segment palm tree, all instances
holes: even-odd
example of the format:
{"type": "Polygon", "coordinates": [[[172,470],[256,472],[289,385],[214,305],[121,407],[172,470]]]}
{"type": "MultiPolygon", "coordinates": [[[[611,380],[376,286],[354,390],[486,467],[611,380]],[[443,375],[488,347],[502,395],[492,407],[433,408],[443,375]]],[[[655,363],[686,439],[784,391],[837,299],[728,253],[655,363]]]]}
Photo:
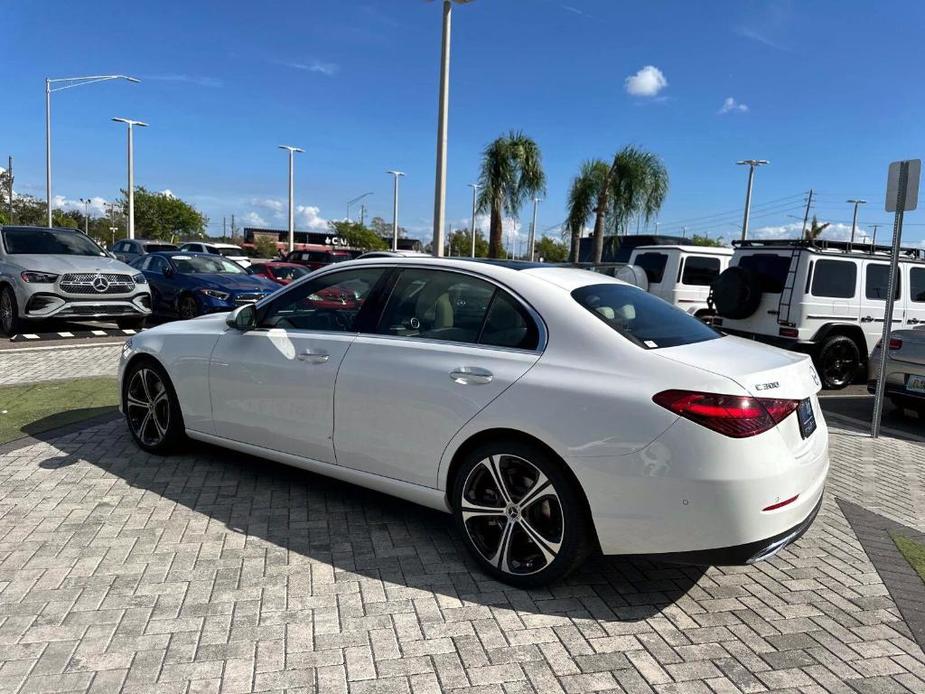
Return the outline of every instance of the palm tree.
{"type": "Polygon", "coordinates": [[[545,193],[546,177],[542,167],[541,151],[535,141],[518,131],[512,131],[505,136],[500,137],[486,147],[483,153],[480,177],[481,191],[478,202],[478,212],[490,211],[489,257],[496,258],[503,256],[503,216],[517,217],[520,209],[527,198],[545,193]]]}
{"type": "Polygon", "coordinates": [[[812,219],[810,228],[805,229],[805,239],[809,241],[815,241],[830,225],[830,223],[826,223],[820,224],[815,214],[812,219]]]}
{"type": "Polygon", "coordinates": [[[605,182],[609,172],[609,164],[599,159],[584,162],[578,175],[574,178],[569,192],[568,205],[568,213],[563,236],[570,237],[570,251],[569,258],[570,262],[578,262],[581,235],[588,220],[594,211],[599,192],[605,186],[605,182]]]}
{"type": "MultiPolygon", "coordinates": [[[[593,262],[600,262],[603,254],[604,237],[609,218],[615,231],[624,228],[631,216],[640,215],[647,221],[659,211],[667,195],[669,184],[669,176],[666,168],[658,156],[635,147],[628,146],[619,151],[610,165],[598,160],[585,163],[579,176],[574,180],[569,200],[569,214],[567,228],[573,239],[573,246],[577,246],[575,236],[590,216],[591,212],[595,213],[593,262]],[[593,200],[593,205],[589,210],[588,203],[589,194],[593,200]]],[[[577,248],[573,248],[573,254],[577,254],[577,248]]]]}

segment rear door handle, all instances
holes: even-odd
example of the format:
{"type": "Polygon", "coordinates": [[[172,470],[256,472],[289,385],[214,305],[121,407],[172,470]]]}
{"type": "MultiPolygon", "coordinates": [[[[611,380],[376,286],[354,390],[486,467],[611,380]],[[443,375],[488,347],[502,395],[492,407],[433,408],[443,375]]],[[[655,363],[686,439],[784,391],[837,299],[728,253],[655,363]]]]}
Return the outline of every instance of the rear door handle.
{"type": "Polygon", "coordinates": [[[460,367],[450,372],[449,376],[455,383],[463,385],[480,385],[492,383],[493,377],[493,373],[483,368],[475,367],[460,367]]]}
{"type": "Polygon", "coordinates": [[[307,349],[298,354],[298,360],[314,364],[321,364],[326,362],[329,360],[330,356],[328,352],[321,350],[315,350],[307,349]]]}

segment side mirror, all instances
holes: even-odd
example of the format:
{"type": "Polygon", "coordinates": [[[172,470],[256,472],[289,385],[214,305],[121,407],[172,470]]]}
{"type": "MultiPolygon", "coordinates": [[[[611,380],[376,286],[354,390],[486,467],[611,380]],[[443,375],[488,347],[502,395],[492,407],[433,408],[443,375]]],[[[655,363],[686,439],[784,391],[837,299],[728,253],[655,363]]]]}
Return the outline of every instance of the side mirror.
{"type": "Polygon", "coordinates": [[[230,313],[226,320],[226,324],[231,328],[244,332],[252,330],[256,328],[256,306],[253,304],[247,304],[236,309],[230,313]]]}

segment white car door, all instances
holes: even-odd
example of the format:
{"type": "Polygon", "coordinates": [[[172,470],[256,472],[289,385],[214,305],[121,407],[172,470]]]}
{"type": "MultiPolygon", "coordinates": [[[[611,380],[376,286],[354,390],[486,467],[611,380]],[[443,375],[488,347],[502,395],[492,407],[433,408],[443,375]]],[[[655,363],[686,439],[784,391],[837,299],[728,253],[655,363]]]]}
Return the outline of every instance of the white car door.
{"type": "Polygon", "coordinates": [[[213,352],[210,365],[210,386],[215,433],[221,437],[328,463],[335,463],[332,443],[333,425],[334,383],[343,359],[356,336],[365,301],[386,271],[381,268],[360,268],[330,273],[295,286],[258,311],[258,329],[246,332],[230,329],[220,338],[213,352]]]}
{"type": "Polygon", "coordinates": [[[906,297],[905,328],[922,328],[925,324],[925,267],[910,264],[908,267],[909,279],[908,285],[910,289],[906,297]]]}
{"type": "Polygon", "coordinates": [[[537,362],[545,339],[541,322],[515,298],[487,281],[461,272],[408,268],[400,271],[375,334],[360,334],[350,348],[338,376],[335,398],[335,447],[338,464],[415,484],[436,488],[439,462],[447,443],[471,419],[521,377],[537,362]]]}
{"type": "MultiPolygon", "coordinates": [[[[868,355],[872,352],[875,345],[881,339],[885,317],[885,300],[888,293],[889,263],[878,261],[865,261],[863,269],[863,288],[861,293],[860,320],[868,346],[868,355]]],[[[901,329],[904,321],[904,305],[901,297],[906,293],[906,282],[903,276],[903,264],[899,266],[900,275],[895,294],[897,300],[894,305],[894,310],[891,330],[901,329]]]]}

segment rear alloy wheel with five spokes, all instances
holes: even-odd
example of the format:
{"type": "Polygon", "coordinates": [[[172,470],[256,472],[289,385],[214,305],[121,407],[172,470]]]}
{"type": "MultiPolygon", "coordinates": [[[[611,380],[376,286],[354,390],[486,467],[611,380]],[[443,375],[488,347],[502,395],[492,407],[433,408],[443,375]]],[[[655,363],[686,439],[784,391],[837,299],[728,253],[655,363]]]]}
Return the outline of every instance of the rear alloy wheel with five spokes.
{"type": "Polygon", "coordinates": [[[469,455],[456,476],[453,494],[454,511],[459,528],[471,552],[483,567],[497,578],[518,587],[542,585],[564,577],[581,563],[589,550],[589,529],[583,503],[572,481],[564,473],[559,461],[551,460],[549,454],[539,448],[516,442],[481,447],[469,455]]]}
{"type": "Polygon", "coordinates": [[[128,425],[133,437],[140,447],[149,452],[161,454],[170,450],[183,434],[183,426],[176,396],[166,374],[160,366],[151,361],[145,360],[130,366],[124,381],[123,408],[128,425]]]}

